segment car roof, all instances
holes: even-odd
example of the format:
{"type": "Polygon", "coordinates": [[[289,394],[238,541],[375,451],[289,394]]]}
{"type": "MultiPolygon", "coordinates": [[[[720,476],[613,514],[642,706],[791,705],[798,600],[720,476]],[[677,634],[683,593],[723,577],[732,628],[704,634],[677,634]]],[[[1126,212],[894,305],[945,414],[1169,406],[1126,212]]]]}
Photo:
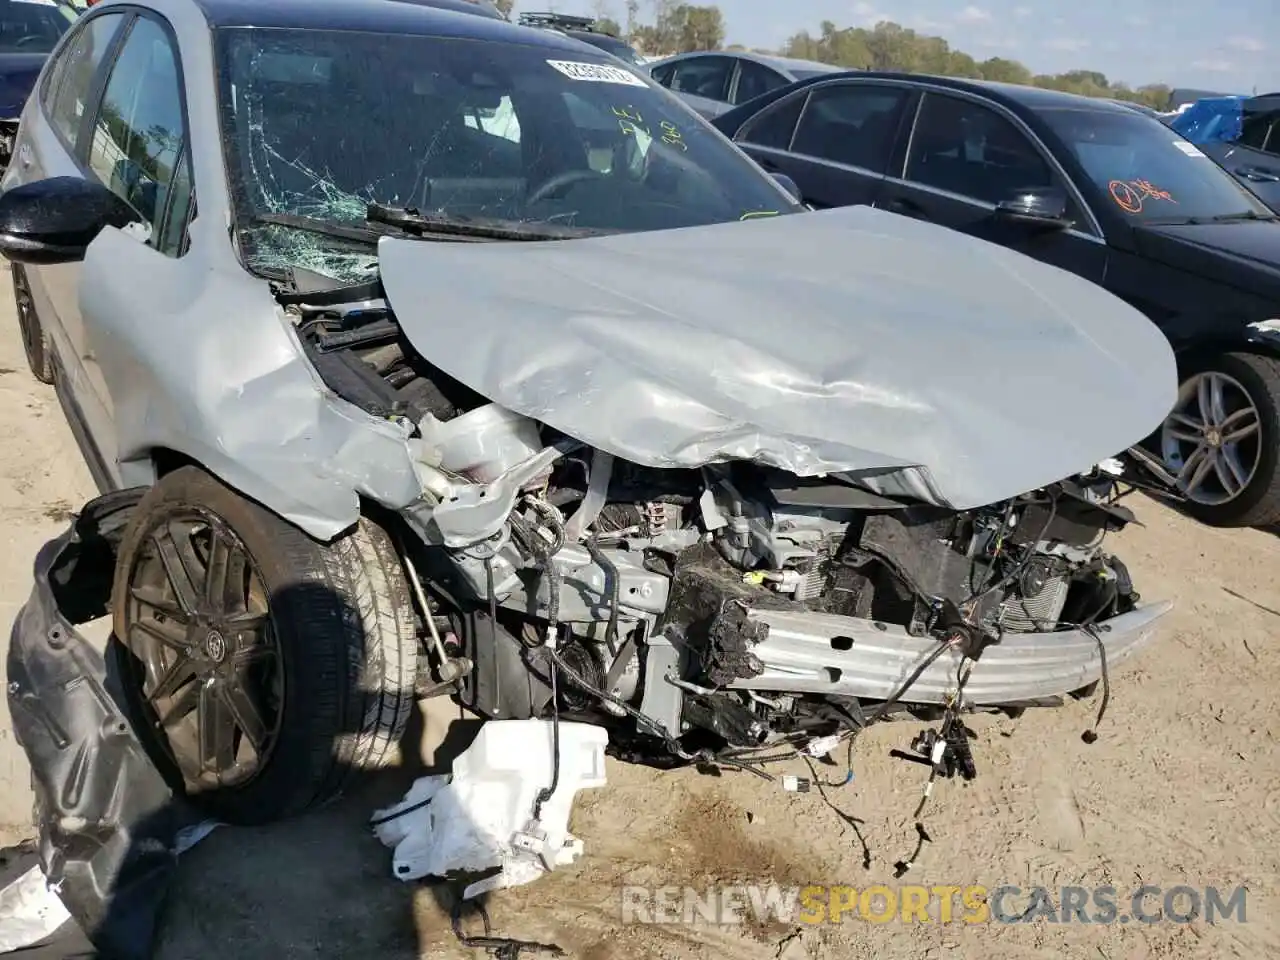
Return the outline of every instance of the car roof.
{"type": "Polygon", "coordinates": [[[1242,108],[1245,112],[1254,113],[1270,113],[1280,111],[1280,93],[1270,93],[1253,96],[1243,101],[1242,108]]]}
{"type": "Polygon", "coordinates": [[[735,59],[751,61],[790,73],[798,70],[834,73],[848,72],[846,68],[814,61],[757,53],[750,51],[700,51],[678,54],[652,61],[648,66],[653,67],[665,63],[701,56],[719,56],[735,59]]]}
{"type": "Polygon", "coordinates": [[[578,40],[603,47],[610,46],[631,47],[626,41],[613,35],[597,31],[577,29],[564,29],[559,31],[578,40]]]}
{"type": "Polygon", "coordinates": [[[734,52],[742,59],[749,59],[790,72],[801,70],[806,71],[818,71],[826,73],[848,72],[845,68],[816,61],[762,54],[734,52]]]}
{"type": "Polygon", "coordinates": [[[1125,105],[1109,99],[1088,97],[1035,86],[892,71],[844,70],[799,81],[794,85],[794,89],[835,80],[890,80],[914,82],[976,94],[1014,108],[1022,107],[1033,111],[1041,109],[1065,109],[1090,110],[1098,112],[1128,114],[1135,112],[1125,105]]]}
{"type": "Polygon", "coordinates": [[[350,30],[380,33],[453,37],[525,44],[556,50],[581,52],[581,43],[556,32],[525,27],[488,16],[479,11],[461,11],[453,4],[447,9],[431,0],[255,0],[193,0],[211,26],[350,30]]]}
{"type": "Polygon", "coordinates": [[[506,18],[491,0],[398,0],[398,2],[404,2],[482,16],[492,19],[506,20],[506,18]]]}

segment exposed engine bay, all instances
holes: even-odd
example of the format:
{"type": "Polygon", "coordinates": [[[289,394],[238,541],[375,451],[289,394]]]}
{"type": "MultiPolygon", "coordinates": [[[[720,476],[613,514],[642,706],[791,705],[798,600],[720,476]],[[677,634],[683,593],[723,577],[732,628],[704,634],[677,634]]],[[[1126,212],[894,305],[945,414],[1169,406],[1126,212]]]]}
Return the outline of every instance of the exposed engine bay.
{"type": "MultiPolygon", "coordinates": [[[[381,300],[328,306],[321,295],[288,294],[286,301],[311,360],[333,391],[375,415],[406,418],[416,425],[412,444],[426,496],[405,515],[423,545],[406,548],[407,568],[424,614],[423,630],[438,655],[423,692],[456,694],[464,705],[489,718],[523,719],[555,712],[610,724],[641,758],[690,759],[696,750],[751,749],[839,734],[896,708],[934,709],[953,702],[959,691],[901,689],[889,695],[851,660],[880,636],[918,638],[976,661],[986,648],[1016,636],[1083,630],[1134,609],[1138,598],[1125,565],[1103,549],[1106,534],[1134,520],[1129,510],[1112,502],[1117,479],[1103,468],[1009,500],[965,513],[883,497],[844,476],[804,478],[745,460],[686,470],[652,469],[620,460],[493,404],[434,368],[410,346],[381,300]]],[[[971,698],[971,706],[1017,708],[1055,700],[1007,702],[990,696],[971,698]]]]}

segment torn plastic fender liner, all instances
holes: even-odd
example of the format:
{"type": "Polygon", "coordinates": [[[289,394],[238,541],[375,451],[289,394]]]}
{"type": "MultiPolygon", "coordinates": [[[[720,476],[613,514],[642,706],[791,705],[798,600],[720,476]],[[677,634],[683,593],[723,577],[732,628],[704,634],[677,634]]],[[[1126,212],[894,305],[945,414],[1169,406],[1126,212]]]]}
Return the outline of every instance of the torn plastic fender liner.
{"type": "Polygon", "coordinates": [[[108,610],[115,545],[143,491],[137,488],[105,495],[89,503],[67,532],[41,549],[35,561],[33,593],[14,621],[7,661],[9,683],[7,694],[15,735],[31,762],[40,840],[40,864],[73,918],[103,955],[124,959],[149,957],[158,915],[175,866],[178,832],[200,821],[192,809],[172,792],[145,753],[125,714],[109,691],[113,675],[103,657],[74,627],[102,615],[108,610]]]}

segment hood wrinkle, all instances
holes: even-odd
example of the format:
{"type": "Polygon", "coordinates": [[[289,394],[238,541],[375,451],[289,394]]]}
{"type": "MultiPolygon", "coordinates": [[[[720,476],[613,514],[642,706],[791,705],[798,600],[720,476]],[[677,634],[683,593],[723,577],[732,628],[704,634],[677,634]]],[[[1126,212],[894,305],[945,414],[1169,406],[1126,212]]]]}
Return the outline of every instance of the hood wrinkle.
{"type": "Polygon", "coordinates": [[[996,502],[1080,472],[1136,443],[1157,427],[1174,403],[1177,383],[1173,354],[1164,336],[1136,309],[1080,277],[953,231],[862,206],[746,222],[538,243],[445,246],[387,237],[378,244],[383,286],[407,338],[435,365],[493,401],[628,461],[653,467],[690,468],[728,459],[753,459],[801,475],[876,471],[877,492],[898,492],[961,509],[996,502]]]}

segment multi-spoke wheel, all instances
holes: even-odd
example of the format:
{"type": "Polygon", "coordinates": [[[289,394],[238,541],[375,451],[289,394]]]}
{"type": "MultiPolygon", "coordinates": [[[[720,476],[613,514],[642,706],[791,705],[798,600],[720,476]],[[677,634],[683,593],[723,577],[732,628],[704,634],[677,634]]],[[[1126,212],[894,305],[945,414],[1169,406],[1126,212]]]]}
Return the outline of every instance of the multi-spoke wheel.
{"type": "Polygon", "coordinates": [[[163,735],[189,792],[243,784],[267,763],[278,735],[284,693],[277,645],[270,621],[265,586],[241,541],[218,517],[198,506],[185,513],[160,518],[150,529],[130,571],[125,608],[127,645],[136,653],[134,681],[163,735]]]}
{"type": "Polygon", "coordinates": [[[1180,388],[1176,405],[1160,431],[1161,454],[1166,467],[1177,476],[1178,487],[1187,499],[1188,510],[1205,522],[1223,526],[1266,524],[1280,519],[1280,480],[1277,476],[1277,456],[1280,439],[1280,364],[1270,358],[1248,354],[1228,354],[1210,359],[1189,373],[1180,388]]]}
{"type": "Polygon", "coordinates": [[[19,264],[12,264],[11,275],[14,288],[16,310],[20,333],[27,361],[32,374],[43,383],[53,383],[53,373],[48,341],[34,304],[25,268],[19,264]]]}
{"type": "Polygon", "coordinates": [[[113,598],[119,669],[125,693],[152,756],[178,788],[227,822],[262,822],[299,812],[337,793],[355,772],[383,764],[404,731],[413,703],[417,640],[412,609],[397,556],[385,531],[364,519],[352,533],[329,545],[321,544],[193,467],[169,473],[139,502],[119,552],[113,598]]]}

